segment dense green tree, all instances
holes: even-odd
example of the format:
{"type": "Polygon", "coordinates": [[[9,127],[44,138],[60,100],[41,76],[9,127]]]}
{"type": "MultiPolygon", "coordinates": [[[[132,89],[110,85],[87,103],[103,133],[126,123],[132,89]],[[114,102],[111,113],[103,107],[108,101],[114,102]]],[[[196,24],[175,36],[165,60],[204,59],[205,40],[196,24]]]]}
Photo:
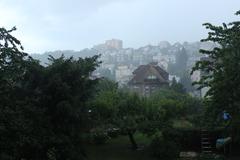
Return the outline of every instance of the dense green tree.
{"type": "Polygon", "coordinates": [[[44,114],[47,119],[48,126],[48,130],[51,133],[48,141],[50,149],[54,149],[58,158],[56,159],[81,159],[82,154],[79,154],[81,150],[81,132],[90,125],[88,121],[88,109],[86,103],[90,96],[94,90],[97,79],[90,79],[90,74],[94,71],[98,64],[97,60],[98,56],[96,56],[89,58],[74,60],[73,58],[64,59],[63,55],[61,58],[55,59],[51,58],[51,64],[45,68],[44,72],[44,76],[39,86],[41,86],[42,92],[40,101],[40,105],[45,108],[44,114]]]}
{"type": "Polygon", "coordinates": [[[146,120],[146,111],[144,107],[146,107],[142,102],[141,98],[136,94],[127,92],[121,92],[119,93],[120,99],[118,106],[118,109],[116,125],[119,127],[124,134],[128,135],[130,141],[133,149],[137,149],[138,147],[137,143],[134,138],[134,133],[142,129],[142,122],[146,120]]]}
{"type": "Polygon", "coordinates": [[[88,107],[91,112],[90,111],[90,116],[94,126],[100,127],[102,128],[106,128],[113,123],[116,117],[118,104],[120,100],[117,83],[114,82],[104,78],[104,79],[99,80],[99,82],[96,88],[96,93],[93,99],[90,99],[88,102],[88,107]]]}
{"type": "Polygon", "coordinates": [[[84,129],[88,128],[89,122],[88,108],[86,102],[90,97],[95,88],[98,79],[91,79],[91,73],[95,70],[99,63],[97,60],[98,56],[82,59],[64,58],[63,56],[57,59],[49,58],[50,64],[45,67],[41,66],[38,61],[34,60],[21,51],[20,42],[10,34],[15,28],[9,31],[2,28],[0,30],[0,76],[0,97],[1,101],[0,106],[0,159],[12,159],[39,160],[46,159],[71,160],[84,159],[84,153],[81,144],[81,134],[84,129]]]}
{"type": "MultiPolygon", "coordinates": [[[[199,82],[195,82],[202,88],[205,87],[209,87],[206,97],[207,104],[209,105],[208,113],[208,117],[212,117],[214,121],[221,119],[223,111],[230,113],[232,120],[231,124],[234,129],[239,128],[240,120],[239,116],[240,112],[240,62],[240,21],[236,21],[228,24],[223,23],[223,26],[215,26],[209,23],[204,24],[205,27],[210,30],[207,38],[202,40],[203,42],[208,41],[216,43],[218,46],[211,50],[201,50],[199,51],[207,57],[196,63],[195,67],[194,67],[192,71],[199,70],[204,73],[199,82]]],[[[237,12],[236,15],[240,15],[240,12],[237,12]]]]}
{"type": "Polygon", "coordinates": [[[24,120],[24,116],[22,114],[22,110],[20,102],[17,100],[17,96],[22,92],[17,92],[21,86],[19,82],[22,80],[27,67],[26,66],[25,59],[28,59],[27,54],[22,51],[23,47],[21,46],[20,41],[11,35],[12,30],[13,31],[17,29],[15,27],[10,30],[6,30],[5,28],[0,28],[0,100],[1,98],[0,105],[0,159],[16,159],[20,157],[19,150],[16,148],[21,147],[22,141],[26,140],[24,136],[20,138],[21,133],[26,129],[26,124],[24,120]]]}
{"type": "Polygon", "coordinates": [[[160,107],[162,108],[160,109],[164,109],[166,118],[165,119],[171,122],[176,120],[180,120],[184,119],[196,126],[194,117],[196,117],[199,115],[201,108],[201,101],[197,98],[191,96],[186,93],[185,94],[177,92],[172,89],[163,89],[158,92],[157,92],[149,98],[150,102],[155,104],[155,106],[160,107]]]}
{"type": "Polygon", "coordinates": [[[9,99],[9,95],[12,90],[17,87],[17,81],[22,78],[22,76],[25,70],[24,59],[25,58],[27,58],[27,54],[22,51],[23,47],[21,46],[20,41],[11,35],[12,30],[13,31],[17,29],[15,27],[10,30],[6,30],[5,28],[0,28],[0,88],[1,104],[4,105],[3,103],[7,104],[10,102],[9,99]]]}

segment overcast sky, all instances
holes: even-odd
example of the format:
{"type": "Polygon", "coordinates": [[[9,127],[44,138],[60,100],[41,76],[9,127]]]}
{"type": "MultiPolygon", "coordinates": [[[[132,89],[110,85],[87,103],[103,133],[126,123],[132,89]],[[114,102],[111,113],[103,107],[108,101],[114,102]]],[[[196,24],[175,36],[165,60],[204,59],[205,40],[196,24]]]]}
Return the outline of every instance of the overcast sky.
{"type": "Polygon", "coordinates": [[[233,14],[240,9],[240,0],[0,0],[0,27],[10,28],[16,26],[18,30],[14,34],[21,41],[27,52],[32,53],[40,53],[45,51],[69,49],[78,50],[85,48],[91,48],[94,44],[98,44],[112,38],[122,39],[124,43],[124,47],[137,47],[149,44],[156,44],[160,41],[167,40],[171,42],[196,41],[206,37],[206,30],[202,27],[202,23],[209,22],[216,24],[220,24],[223,22],[229,22],[240,19],[233,14]]]}

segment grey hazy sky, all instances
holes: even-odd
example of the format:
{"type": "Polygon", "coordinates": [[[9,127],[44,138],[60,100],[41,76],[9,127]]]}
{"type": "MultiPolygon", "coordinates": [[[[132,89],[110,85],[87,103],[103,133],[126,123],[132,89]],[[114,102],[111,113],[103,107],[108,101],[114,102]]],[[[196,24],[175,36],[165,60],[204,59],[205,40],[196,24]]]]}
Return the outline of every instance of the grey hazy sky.
{"type": "Polygon", "coordinates": [[[181,41],[198,41],[202,38],[206,38],[206,30],[202,27],[202,23],[209,22],[216,24],[220,24],[223,22],[228,22],[240,19],[233,14],[240,9],[240,0],[0,0],[0,27],[10,28],[15,25],[18,29],[15,34],[18,39],[20,39],[27,52],[41,52],[60,49],[68,49],[79,50],[87,47],[91,47],[95,44],[101,43],[108,39],[115,38],[124,40],[124,47],[137,47],[148,44],[156,44],[160,41],[165,40],[172,42],[181,41]]]}

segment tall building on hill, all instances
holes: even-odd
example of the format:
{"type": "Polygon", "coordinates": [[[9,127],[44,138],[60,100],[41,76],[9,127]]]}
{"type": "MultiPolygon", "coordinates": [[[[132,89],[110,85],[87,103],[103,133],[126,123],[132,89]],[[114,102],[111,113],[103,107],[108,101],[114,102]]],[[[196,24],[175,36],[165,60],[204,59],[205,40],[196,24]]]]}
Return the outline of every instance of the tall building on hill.
{"type": "Polygon", "coordinates": [[[118,39],[113,39],[109,40],[106,40],[105,43],[102,44],[94,45],[93,48],[100,51],[104,51],[110,49],[114,49],[118,50],[123,48],[123,41],[118,39]]]}
{"type": "Polygon", "coordinates": [[[155,63],[149,63],[151,64],[143,65],[139,66],[133,73],[133,77],[128,83],[130,90],[138,93],[143,96],[148,96],[150,95],[157,90],[165,86],[168,86],[169,84],[169,74],[155,63]]]}
{"type": "Polygon", "coordinates": [[[123,44],[122,40],[114,39],[110,39],[112,40],[106,40],[105,45],[107,48],[118,49],[122,49],[123,48],[123,44]]]}

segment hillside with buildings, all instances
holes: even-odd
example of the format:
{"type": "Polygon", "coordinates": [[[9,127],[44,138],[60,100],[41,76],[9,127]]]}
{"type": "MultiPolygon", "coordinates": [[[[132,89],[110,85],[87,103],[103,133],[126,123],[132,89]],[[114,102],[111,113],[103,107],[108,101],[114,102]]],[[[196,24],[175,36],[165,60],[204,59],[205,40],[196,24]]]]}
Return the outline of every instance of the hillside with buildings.
{"type": "Polygon", "coordinates": [[[190,77],[188,76],[192,68],[196,61],[200,60],[203,55],[199,54],[199,49],[212,49],[215,45],[211,43],[194,42],[192,43],[187,42],[170,44],[168,41],[162,41],[157,45],[147,45],[136,49],[132,48],[123,48],[123,40],[114,39],[104,41],[106,42],[102,44],[95,45],[90,49],[84,49],[80,51],[71,51],[73,50],[62,51],[46,52],[43,54],[32,54],[32,57],[40,60],[42,64],[46,64],[48,56],[51,55],[56,58],[64,54],[65,57],[73,56],[74,58],[91,56],[94,55],[99,54],[101,55],[100,59],[102,62],[98,69],[94,72],[94,76],[99,77],[105,77],[112,80],[118,82],[119,86],[126,86],[130,80],[133,76],[133,71],[139,67],[139,66],[148,64],[153,62],[157,64],[161,68],[169,73],[169,81],[171,81],[174,76],[177,81],[182,83],[189,92],[194,92],[194,89],[192,88],[190,83],[195,80],[199,79],[200,73],[195,73],[190,77]]]}

